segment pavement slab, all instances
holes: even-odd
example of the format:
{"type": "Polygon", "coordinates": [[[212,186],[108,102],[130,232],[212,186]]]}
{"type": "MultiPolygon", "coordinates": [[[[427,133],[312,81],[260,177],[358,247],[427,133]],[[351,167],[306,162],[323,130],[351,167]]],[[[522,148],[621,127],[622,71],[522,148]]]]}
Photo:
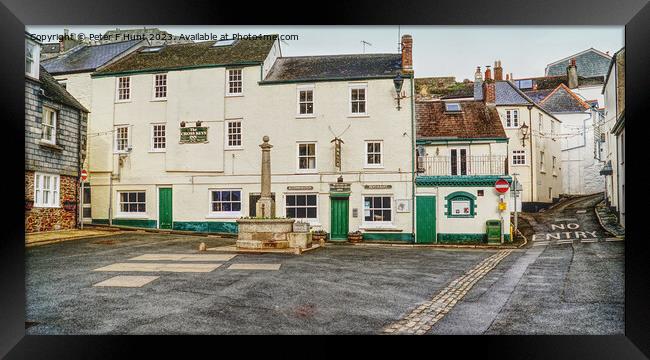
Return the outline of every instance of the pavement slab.
{"type": "Polygon", "coordinates": [[[127,272],[211,272],[217,268],[222,264],[199,264],[177,263],[117,263],[95,269],[92,271],[104,271],[127,272]]]}
{"type": "Polygon", "coordinates": [[[227,268],[230,270],[279,270],[281,266],[281,264],[276,264],[256,263],[236,263],[231,265],[227,268]]]}
{"type": "Polygon", "coordinates": [[[124,275],[120,275],[108,279],[93,285],[93,286],[98,287],[141,287],[159,278],[159,276],[142,276],[124,275]]]}
{"type": "Polygon", "coordinates": [[[128,259],[128,260],[133,261],[163,261],[167,260],[172,261],[186,261],[190,262],[195,261],[229,261],[237,255],[223,254],[144,254],[139,256],[128,259]]]}

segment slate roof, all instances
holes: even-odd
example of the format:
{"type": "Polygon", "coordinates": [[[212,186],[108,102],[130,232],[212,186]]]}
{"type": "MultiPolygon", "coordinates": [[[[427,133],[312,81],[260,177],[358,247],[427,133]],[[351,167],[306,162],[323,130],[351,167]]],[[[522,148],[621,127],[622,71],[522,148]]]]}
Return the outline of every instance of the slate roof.
{"type": "Polygon", "coordinates": [[[43,66],[52,74],[60,74],[82,72],[93,71],[109,62],[126,51],[140,44],[142,40],[133,40],[129,41],[119,42],[100,45],[83,45],[76,49],[71,49],[69,53],[60,56],[43,62],[43,66]]]}
{"type": "MultiPolygon", "coordinates": [[[[543,90],[545,89],[552,90],[556,88],[561,84],[568,85],[568,80],[566,74],[563,75],[555,76],[533,77],[531,78],[524,78],[514,79],[515,82],[523,80],[532,80],[533,88],[536,88],[538,90],[543,90]]],[[[599,85],[604,84],[605,78],[604,76],[594,76],[590,77],[578,76],[578,81],[579,87],[586,86],[599,85]]],[[[531,89],[521,89],[527,91],[531,89]]]]}
{"type": "Polygon", "coordinates": [[[524,93],[536,103],[538,104],[554,90],[555,89],[544,89],[542,90],[522,90],[524,93]]]}
{"type": "Polygon", "coordinates": [[[462,112],[446,112],[444,101],[415,101],[416,121],[416,139],[447,138],[477,139],[484,138],[507,138],[497,111],[495,106],[490,106],[481,101],[470,100],[457,102],[461,105],[462,112]]]}
{"type": "Polygon", "coordinates": [[[401,70],[401,54],[352,54],[348,55],[308,56],[278,58],[266,77],[265,82],[298,81],[361,79],[366,78],[386,78],[395,77],[401,70]]]}
{"type": "Polygon", "coordinates": [[[56,42],[58,43],[48,43],[42,44],[41,49],[41,53],[59,53],[60,51],[60,43],[56,42]]]}
{"type": "Polygon", "coordinates": [[[72,96],[66,89],[61,86],[43,66],[40,66],[39,79],[41,84],[41,88],[44,92],[46,97],[51,99],[53,101],[64,104],[82,111],[88,113],[89,111],[72,96]]]}
{"type": "Polygon", "coordinates": [[[214,47],[215,41],[208,41],[193,43],[165,45],[159,52],[144,52],[136,51],[94,73],[95,75],[133,71],[168,70],[178,68],[215,65],[229,65],[255,63],[262,63],[268,55],[275,41],[272,35],[254,38],[238,40],[231,45],[214,47]]]}
{"type": "Polygon", "coordinates": [[[571,58],[576,58],[576,63],[578,76],[588,77],[599,76],[606,76],[611,57],[604,53],[593,48],[591,48],[581,52],[551,63],[547,65],[545,75],[550,76],[565,75],[567,66],[569,65],[571,58]]]}
{"type": "Polygon", "coordinates": [[[529,91],[525,93],[539,105],[547,111],[552,113],[583,112],[589,109],[590,105],[581,98],[565,85],[561,84],[552,91],[547,90],[529,91]]]}
{"type": "Polygon", "coordinates": [[[527,105],[532,103],[532,101],[509,81],[495,81],[495,93],[496,97],[495,104],[498,105],[527,105]]]}

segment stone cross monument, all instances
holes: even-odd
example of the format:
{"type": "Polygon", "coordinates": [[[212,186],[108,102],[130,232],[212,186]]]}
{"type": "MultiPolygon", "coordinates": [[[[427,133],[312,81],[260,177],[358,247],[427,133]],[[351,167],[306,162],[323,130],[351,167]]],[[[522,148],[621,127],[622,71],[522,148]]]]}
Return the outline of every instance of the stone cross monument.
{"type": "Polygon", "coordinates": [[[256,211],[257,217],[267,218],[271,218],[275,217],[275,204],[271,196],[271,166],[270,153],[272,146],[269,142],[269,137],[265,135],[263,138],[263,143],[259,145],[262,150],[261,181],[261,196],[256,205],[256,211]]]}

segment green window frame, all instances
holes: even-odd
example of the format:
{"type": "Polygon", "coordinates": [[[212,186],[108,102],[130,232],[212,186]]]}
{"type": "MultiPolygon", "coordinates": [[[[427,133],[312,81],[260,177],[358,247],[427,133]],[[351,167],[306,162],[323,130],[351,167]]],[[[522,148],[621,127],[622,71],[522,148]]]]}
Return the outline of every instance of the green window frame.
{"type": "Polygon", "coordinates": [[[462,191],[458,191],[450,194],[445,197],[446,204],[445,205],[445,215],[449,218],[474,218],[477,214],[476,208],[477,208],[476,202],[477,198],[476,196],[468,192],[462,191]],[[469,213],[455,214],[451,211],[453,210],[452,203],[456,201],[458,202],[465,201],[469,202],[469,213]]]}

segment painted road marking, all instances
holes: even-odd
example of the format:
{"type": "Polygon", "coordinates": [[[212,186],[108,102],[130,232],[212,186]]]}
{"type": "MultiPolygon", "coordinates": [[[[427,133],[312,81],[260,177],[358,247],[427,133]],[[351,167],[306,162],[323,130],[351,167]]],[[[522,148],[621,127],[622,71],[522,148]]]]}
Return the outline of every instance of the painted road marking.
{"type": "Polygon", "coordinates": [[[545,246],[550,244],[550,242],[548,241],[540,241],[533,243],[532,247],[539,246],[545,246]]]}
{"type": "Polygon", "coordinates": [[[117,263],[92,270],[95,271],[122,271],[129,272],[127,271],[142,272],[211,272],[217,268],[222,264],[203,264],[171,263],[117,263]]]}
{"type": "Polygon", "coordinates": [[[159,276],[133,276],[119,275],[121,276],[116,276],[95,284],[92,286],[99,287],[141,287],[159,278],[159,276]]]}
{"type": "Polygon", "coordinates": [[[593,243],[598,241],[598,239],[582,239],[581,242],[584,243],[593,243]]]}
{"type": "Polygon", "coordinates": [[[456,305],[475,284],[512,252],[512,250],[502,250],[487,258],[482,261],[462,276],[454,280],[430,300],[418,306],[403,318],[385,327],[382,332],[386,334],[414,334],[421,335],[426,333],[456,305]]]}
{"type": "Polygon", "coordinates": [[[605,241],[609,242],[620,241],[624,241],[624,239],[614,238],[606,238],[605,241]]]}
{"type": "Polygon", "coordinates": [[[579,214],[583,214],[587,212],[587,210],[577,210],[576,213],[579,214]]]}
{"type": "Polygon", "coordinates": [[[231,259],[237,255],[219,254],[145,254],[143,255],[128,259],[128,260],[133,261],[163,261],[167,260],[172,261],[227,261],[231,259]]]}
{"type": "Polygon", "coordinates": [[[277,264],[249,263],[235,263],[237,264],[233,264],[228,267],[229,270],[279,270],[281,266],[281,264],[277,264]]]}
{"type": "Polygon", "coordinates": [[[556,244],[572,244],[573,242],[573,240],[560,240],[556,241],[556,244]]]}
{"type": "Polygon", "coordinates": [[[557,221],[555,222],[568,221],[578,221],[578,219],[574,218],[557,218],[553,220],[557,221]]]}

